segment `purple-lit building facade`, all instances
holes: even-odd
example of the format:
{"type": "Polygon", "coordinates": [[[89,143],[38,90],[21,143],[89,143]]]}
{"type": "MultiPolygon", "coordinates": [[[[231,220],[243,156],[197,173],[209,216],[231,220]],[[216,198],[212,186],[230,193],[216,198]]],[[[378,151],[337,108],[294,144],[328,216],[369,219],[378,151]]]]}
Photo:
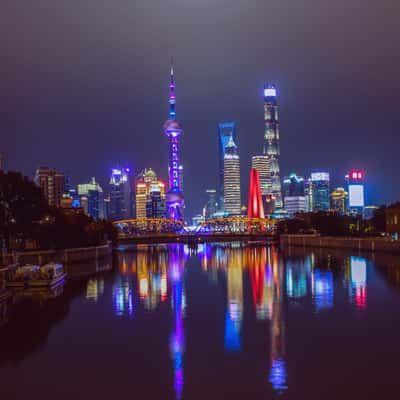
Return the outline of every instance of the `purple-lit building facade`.
{"type": "Polygon", "coordinates": [[[169,118],[164,125],[164,131],[168,138],[169,142],[169,162],[168,166],[169,180],[169,189],[166,195],[166,217],[175,220],[183,220],[183,216],[184,200],[181,175],[182,175],[182,170],[180,170],[179,153],[179,138],[183,131],[181,125],[176,119],[176,115],[175,104],[176,104],[174,75],[173,66],[171,66],[169,103],[170,109],[169,114],[169,118]]]}

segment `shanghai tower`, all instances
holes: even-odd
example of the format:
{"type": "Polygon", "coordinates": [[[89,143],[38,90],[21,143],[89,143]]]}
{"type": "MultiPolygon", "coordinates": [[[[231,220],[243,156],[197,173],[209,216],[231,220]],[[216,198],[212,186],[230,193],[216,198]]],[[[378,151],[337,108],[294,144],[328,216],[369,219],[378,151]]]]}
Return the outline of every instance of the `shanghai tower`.
{"type": "Polygon", "coordinates": [[[279,131],[278,108],[276,90],[275,85],[266,85],[264,88],[264,120],[265,124],[264,143],[264,153],[267,157],[268,161],[267,186],[268,195],[269,194],[273,196],[275,204],[275,209],[279,209],[283,207],[280,177],[279,156],[280,156],[279,137],[279,131]]]}
{"type": "Polygon", "coordinates": [[[169,118],[164,124],[164,131],[168,138],[169,144],[169,158],[168,165],[169,185],[169,189],[166,195],[166,217],[173,220],[183,220],[184,197],[181,185],[179,166],[179,138],[183,131],[181,125],[176,119],[176,114],[175,105],[176,101],[175,94],[175,86],[173,66],[171,64],[170,83],[169,106],[169,118]]]}

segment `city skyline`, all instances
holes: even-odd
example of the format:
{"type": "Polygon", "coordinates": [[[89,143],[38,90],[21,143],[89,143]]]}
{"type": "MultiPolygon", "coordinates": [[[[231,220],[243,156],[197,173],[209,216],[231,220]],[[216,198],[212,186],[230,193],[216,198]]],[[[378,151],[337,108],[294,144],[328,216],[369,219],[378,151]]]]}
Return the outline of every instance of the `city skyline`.
{"type": "Polygon", "coordinates": [[[168,87],[165,77],[168,59],[173,55],[179,75],[179,112],[186,133],[182,145],[182,162],[185,167],[185,188],[188,214],[193,215],[202,205],[201,195],[207,187],[218,187],[218,177],[213,173],[218,167],[218,152],[209,150],[215,145],[215,127],[222,120],[236,120],[242,162],[242,188],[247,189],[251,155],[260,154],[263,132],[262,89],[265,82],[274,82],[279,90],[281,122],[281,176],[286,176],[294,170],[305,176],[313,170],[330,170],[335,187],[341,185],[343,173],[355,167],[366,171],[369,185],[377,190],[369,193],[371,203],[390,203],[400,198],[400,188],[394,185],[396,156],[387,151],[388,144],[399,145],[397,127],[399,122],[397,93],[400,86],[398,51],[390,46],[400,29],[394,12],[382,21],[376,15],[395,6],[388,0],[379,6],[360,7],[360,0],[336,1],[330,8],[304,1],[304,7],[289,7],[286,1],[274,5],[274,13],[269,12],[268,2],[256,0],[250,9],[239,2],[232,7],[224,0],[217,4],[204,3],[184,5],[178,0],[148,8],[119,2],[111,14],[90,0],[87,13],[82,13],[80,1],[72,0],[64,13],[48,0],[40,0],[46,11],[46,24],[34,4],[26,4],[22,8],[7,7],[2,11],[0,28],[6,40],[2,46],[4,61],[1,66],[0,129],[6,168],[21,171],[30,177],[41,164],[64,172],[76,182],[83,182],[95,175],[104,188],[110,170],[117,162],[130,164],[136,171],[148,165],[160,172],[163,179],[167,178],[165,171],[168,156],[160,132],[165,116],[165,103],[168,87]],[[360,10],[357,19],[347,12],[348,8],[360,10]],[[192,26],[192,35],[183,34],[183,26],[192,26]],[[209,30],[213,40],[206,40],[204,30],[209,30]],[[172,17],[182,23],[169,24],[172,17]],[[71,33],[71,26],[79,27],[71,33]],[[360,63],[353,63],[356,55],[360,63]],[[207,153],[207,164],[202,160],[207,153]]]}
{"type": "MultiPolygon", "coordinates": [[[[267,192],[271,193],[274,199],[277,197],[275,193],[280,192],[281,203],[274,206],[278,210],[283,208],[283,195],[281,187],[283,181],[280,176],[280,162],[279,129],[277,97],[277,89],[275,85],[268,84],[264,84],[263,96],[264,100],[264,120],[265,126],[263,150],[263,155],[253,155],[249,161],[244,163],[246,169],[250,164],[250,169],[255,167],[260,171],[266,168],[265,188],[267,192]],[[258,165],[260,158],[267,158],[265,166],[258,165]],[[273,189],[271,177],[275,179],[278,185],[273,189]],[[268,154],[273,155],[273,159],[269,160],[268,154]],[[272,128],[273,133],[269,132],[272,128]],[[278,157],[274,158],[275,153],[278,157]],[[275,161],[276,165],[272,165],[275,161]]],[[[171,137],[175,141],[183,131],[180,123],[176,121],[176,116],[175,103],[176,105],[174,74],[172,60],[171,60],[169,95],[169,118],[164,124],[164,131],[171,141],[171,137]]],[[[179,150],[177,144],[169,143],[169,165],[168,169],[170,186],[174,201],[176,201],[175,191],[183,193],[183,173],[183,165],[179,162],[173,162],[174,148],[178,149],[178,158],[179,156],[179,150]],[[172,169],[173,164],[176,164],[176,168],[172,169]]],[[[221,163],[221,156],[226,153],[222,148],[227,146],[223,140],[231,140],[235,137],[237,142],[236,121],[218,122],[218,146],[216,146],[218,154],[221,163]],[[226,130],[227,134],[227,139],[223,139],[223,135],[226,130]]],[[[243,188],[243,182],[240,178],[240,191],[246,197],[246,189],[243,188]]],[[[219,172],[215,171],[214,175],[219,175],[219,183],[221,183],[221,173],[223,170],[220,163],[219,172]]],[[[239,170],[240,177],[243,175],[243,169],[240,165],[239,170]]],[[[132,168],[128,166],[122,169],[131,172],[132,168]]],[[[192,207],[192,216],[199,212],[192,207]]],[[[66,178],[69,184],[69,176],[61,172],[66,178]]],[[[179,212],[178,219],[182,218],[181,210],[179,212]]],[[[344,181],[337,180],[340,186],[344,181]]],[[[225,209],[220,206],[220,212],[225,209]]],[[[166,216],[171,215],[168,210],[166,216]]],[[[240,151],[236,150],[237,154],[240,155],[240,151]]],[[[128,163],[121,163],[127,165],[132,165],[128,163]]],[[[110,171],[116,171],[113,167],[110,171]]],[[[311,174],[315,174],[315,168],[311,174]]],[[[134,184],[130,190],[134,190],[134,184]]],[[[109,187],[111,194],[113,189],[109,187]]],[[[179,206],[180,210],[185,207],[179,206]]],[[[79,186],[79,182],[75,185],[79,186]]]]}

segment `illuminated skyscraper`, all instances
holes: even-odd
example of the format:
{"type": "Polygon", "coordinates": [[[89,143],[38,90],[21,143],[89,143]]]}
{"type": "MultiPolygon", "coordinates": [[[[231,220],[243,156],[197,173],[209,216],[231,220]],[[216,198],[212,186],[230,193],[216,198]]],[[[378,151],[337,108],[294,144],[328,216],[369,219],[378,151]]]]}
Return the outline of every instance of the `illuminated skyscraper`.
{"type": "Polygon", "coordinates": [[[140,219],[148,217],[154,217],[161,218],[165,216],[165,184],[158,180],[156,173],[151,169],[144,169],[136,178],[136,218],[140,219]]]}
{"type": "Polygon", "coordinates": [[[42,190],[46,198],[49,205],[52,206],[59,207],[65,190],[65,183],[64,174],[61,173],[53,169],[46,167],[41,167],[36,170],[35,182],[42,190]]]}
{"type": "Polygon", "coordinates": [[[352,170],[347,174],[345,178],[346,178],[349,196],[349,209],[350,213],[355,214],[362,215],[365,204],[365,195],[364,184],[365,176],[363,171],[357,170],[352,170]]]}
{"type": "Polygon", "coordinates": [[[150,188],[149,193],[146,204],[146,218],[165,218],[165,204],[164,185],[161,181],[156,184],[152,184],[150,188]]]}
{"type": "Polygon", "coordinates": [[[264,88],[264,120],[265,124],[264,145],[264,153],[268,159],[268,177],[267,181],[268,193],[274,197],[275,206],[278,210],[283,207],[281,188],[279,159],[280,155],[279,136],[278,106],[276,88],[272,85],[266,85],[264,88]]]}
{"type": "Polygon", "coordinates": [[[124,169],[112,169],[110,181],[110,201],[109,218],[112,220],[118,220],[122,219],[131,218],[133,213],[132,191],[131,187],[131,183],[129,177],[129,168],[124,169]]]}
{"type": "Polygon", "coordinates": [[[136,217],[137,219],[141,219],[146,217],[146,213],[147,193],[147,187],[146,183],[142,182],[137,182],[136,185],[136,217]]]}
{"type": "Polygon", "coordinates": [[[77,189],[79,198],[85,197],[87,200],[86,204],[87,206],[85,212],[89,215],[96,220],[105,218],[104,195],[103,189],[95,179],[94,176],[89,183],[82,184],[78,184],[77,189]]]}
{"type": "Polygon", "coordinates": [[[240,161],[236,145],[231,137],[225,149],[224,164],[224,209],[228,214],[235,215],[239,215],[241,211],[240,179],[240,161]]]}
{"type": "Polygon", "coordinates": [[[325,211],[329,210],[330,206],[330,176],[328,172],[315,172],[311,174],[312,193],[312,197],[313,206],[312,211],[325,211]]]}
{"type": "Polygon", "coordinates": [[[219,178],[218,201],[218,208],[221,212],[223,210],[224,190],[224,161],[226,150],[226,146],[231,138],[235,144],[236,142],[236,126],[235,122],[222,122],[218,124],[218,133],[219,155],[219,178]]]}
{"type": "Polygon", "coordinates": [[[347,210],[347,204],[348,194],[343,187],[337,187],[331,194],[331,208],[332,210],[337,212],[340,214],[346,214],[347,210]]]}
{"type": "Polygon", "coordinates": [[[306,211],[306,200],[304,186],[304,178],[293,173],[290,176],[284,177],[283,184],[284,207],[290,217],[298,213],[306,211]]]}
{"type": "Polygon", "coordinates": [[[260,155],[258,156],[253,156],[252,159],[252,168],[257,170],[259,175],[259,179],[261,191],[261,195],[265,197],[268,193],[268,178],[269,168],[268,157],[265,155],[260,155]]]}
{"type": "Polygon", "coordinates": [[[215,189],[208,189],[207,191],[206,189],[207,198],[207,202],[204,208],[204,215],[205,219],[209,219],[212,218],[217,211],[217,193],[215,189]]]}

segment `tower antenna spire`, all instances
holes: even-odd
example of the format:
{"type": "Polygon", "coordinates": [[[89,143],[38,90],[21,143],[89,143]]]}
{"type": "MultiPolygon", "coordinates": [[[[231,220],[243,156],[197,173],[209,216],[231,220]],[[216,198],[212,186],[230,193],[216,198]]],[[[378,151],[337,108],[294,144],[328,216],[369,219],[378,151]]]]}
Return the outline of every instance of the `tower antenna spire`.
{"type": "Polygon", "coordinates": [[[171,57],[171,62],[170,81],[170,86],[169,101],[170,109],[169,113],[170,119],[175,120],[176,118],[175,104],[176,100],[175,95],[175,85],[174,78],[173,61],[173,57],[171,57]]]}

